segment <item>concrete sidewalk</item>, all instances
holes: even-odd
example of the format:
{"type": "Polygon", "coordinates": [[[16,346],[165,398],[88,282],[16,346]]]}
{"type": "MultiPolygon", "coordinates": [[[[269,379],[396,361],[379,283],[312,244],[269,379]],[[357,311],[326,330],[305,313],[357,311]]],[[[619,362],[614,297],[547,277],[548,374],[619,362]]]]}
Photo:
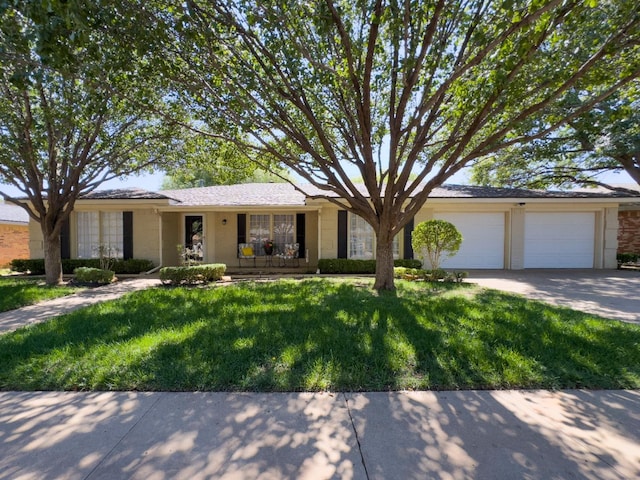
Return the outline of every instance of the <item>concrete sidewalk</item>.
{"type": "Polygon", "coordinates": [[[9,332],[26,325],[42,322],[56,316],[68,313],[79,308],[117,298],[129,292],[144,289],[162,284],[158,278],[146,277],[137,277],[139,278],[126,279],[104,286],[84,290],[67,296],[45,301],[32,305],[9,311],[0,313],[0,334],[9,332]]]}
{"type": "Polygon", "coordinates": [[[640,391],[465,391],[459,392],[245,394],[241,393],[138,393],[0,392],[0,479],[258,479],[421,479],[425,478],[468,479],[562,479],[640,479],[640,391]]]}

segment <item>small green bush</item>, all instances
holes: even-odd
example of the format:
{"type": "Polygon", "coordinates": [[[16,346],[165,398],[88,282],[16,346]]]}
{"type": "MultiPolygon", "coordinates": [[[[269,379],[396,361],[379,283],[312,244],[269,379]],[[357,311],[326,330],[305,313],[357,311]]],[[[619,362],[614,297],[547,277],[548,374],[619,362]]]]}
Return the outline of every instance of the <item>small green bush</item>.
{"type": "Polygon", "coordinates": [[[375,260],[336,259],[320,259],[318,262],[318,267],[322,274],[371,274],[375,273],[376,264],[375,260]]]}
{"type": "Polygon", "coordinates": [[[220,280],[227,269],[225,264],[205,264],[203,265],[172,267],[164,267],[160,269],[159,275],[163,284],[183,285],[181,284],[190,285],[203,282],[205,283],[220,280]]]}
{"type": "Polygon", "coordinates": [[[420,269],[422,266],[422,262],[418,259],[397,259],[395,260],[394,261],[394,267],[403,267],[411,269],[420,269]]]}
{"type": "Polygon", "coordinates": [[[79,267],[74,270],[74,276],[75,280],[81,283],[90,283],[107,284],[112,282],[114,278],[114,272],[110,270],[105,270],[97,268],[85,267],[79,267]]]}
{"type": "Polygon", "coordinates": [[[621,253],[617,254],[617,260],[618,264],[637,263],[640,259],[640,254],[632,253],[621,253]]]}
{"type": "MultiPolygon", "coordinates": [[[[152,269],[154,265],[150,260],[142,259],[119,259],[114,262],[112,270],[117,274],[138,274],[152,269]]],[[[45,275],[44,259],[15,259],[11,261],[11,270],[24,273],[28,272],[32,275],[45,275]]],[[[78,267],[100,268],[100,259],[63,259],[62,264],[63,274],[73,274],[78,267]]]]}

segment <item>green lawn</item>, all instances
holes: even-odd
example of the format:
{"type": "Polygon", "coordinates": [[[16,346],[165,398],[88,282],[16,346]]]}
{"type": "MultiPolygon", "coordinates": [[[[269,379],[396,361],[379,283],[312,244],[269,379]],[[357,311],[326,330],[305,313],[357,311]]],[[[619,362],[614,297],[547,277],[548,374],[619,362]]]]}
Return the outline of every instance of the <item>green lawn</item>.
{"type": "Polygon", "coordinates": [[[324,280],[317,279],[201,288],[160,288],[132,293],[117,301],[101,304],[0,337],[0,389],[171,390],[315,391],[320,390],[372,391],[406,389],[544,388],[640,388],[640,326],[608,320],[469,285],[439,285],[399,282],[397,292],[378,295],[372,290],[370,280],[324,280]]]}
{"type": "Polygon", "coordinates": [[[11,277],[0,277],[0,312],[2,312],[33,304],[42,301],[68,295],[78,291],[78,287],[68,287],[64,286],[52,287],[47,286],[43,280],[11,277]]]}

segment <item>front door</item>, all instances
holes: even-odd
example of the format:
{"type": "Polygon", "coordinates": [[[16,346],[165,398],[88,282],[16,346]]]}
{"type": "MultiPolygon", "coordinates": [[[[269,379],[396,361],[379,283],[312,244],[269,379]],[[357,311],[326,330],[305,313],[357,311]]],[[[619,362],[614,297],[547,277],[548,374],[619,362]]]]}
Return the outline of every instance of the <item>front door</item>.
{"type": "Polygon", "coordinates": [[[185,215],[185,239],[184,244],[186,253],[188,260],[197,261],[203,261],[204,257],[203,244],[203,215],[185,215]]]}

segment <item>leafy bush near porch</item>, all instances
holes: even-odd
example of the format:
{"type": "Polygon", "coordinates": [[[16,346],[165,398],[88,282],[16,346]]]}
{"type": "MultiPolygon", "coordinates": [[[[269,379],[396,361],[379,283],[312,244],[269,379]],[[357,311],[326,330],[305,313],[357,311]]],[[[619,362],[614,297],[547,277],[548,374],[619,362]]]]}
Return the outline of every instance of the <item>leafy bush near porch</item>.
{"type": "Polygon", "coordinates": [[[165,284],[170,284],[179,285],[183,284],[190,285],[203,282],[210,282],[220,280],[226,271],[226,264],[205,264],[203,265],[172,267],[163,267],[159,273],[161,281],[165,284]]]}
{"type": "MultiPolygon", "coordinates": [[[[318,267],[322,274],[374,274],[376,267],[376,260],[338,259],[320,259],[318,262],[318,267]]],[[[410,259],[398,259],[394,261],[394,267],[416,268],[420,268],[422,264],[420,260],[410,259]]]]}
{"type": "MultiPolygon", "coordinates": [[[[144,259],[119,259],[114,262],[112,269],[116,274],[137,274],[151,270],[154,266],[152,261],[144,259]]],[[[45,275],[44,259],[15,259],[11,261],[11,270],[24,273],[28,272],[32,275],[45,275]]],[[[73,274],[75,269],[81,267],[100,268],[100,259],[62,259],[63,274],[73,274]]]]}
{"type": "Polygon", "coordinates": [[[74,270],[74,279],[81,283],[90,283],[107,284],[112,282],[114,278],[114,272],[110,270],[106,270],[97,268],[87,267],[79,267],[74,270]]]}

